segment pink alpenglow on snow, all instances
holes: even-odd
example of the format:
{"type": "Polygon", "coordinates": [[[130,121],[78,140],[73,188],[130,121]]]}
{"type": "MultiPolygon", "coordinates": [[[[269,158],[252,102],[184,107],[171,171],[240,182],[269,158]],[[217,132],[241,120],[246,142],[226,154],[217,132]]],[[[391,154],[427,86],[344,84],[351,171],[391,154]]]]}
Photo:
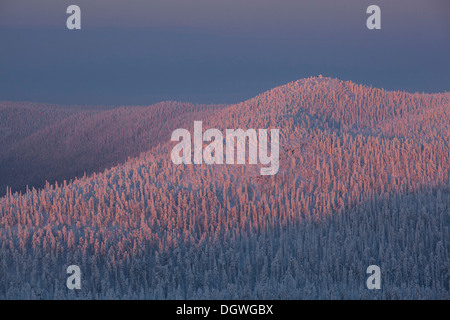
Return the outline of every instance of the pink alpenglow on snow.
{"type": "MultiPolygon", "coordinates": [[[[274,175],[278,173],[279,167],[279,129],[271,129],[271,141],[270,156],[268,153],[268,134],[267,129],[259,129],[258,132],[254,129],[248,129],[245,131],[242,129],[227,129],[225,138],[226,148],[226,165],[241,164],[245,164],[247,144],[249,149],[248,158],[248,163],[254,165],[258,164],[258,158],[261,165],[270,165],[260,169],[261,175],[274,175]],[[235,158],[235,148],[237,150],[235,158]]],[[[224,152],[224,140],[222,132],[217,129],[208,129],[203,134],[202,125],[202,121],[194,121],[193,164],[223,164],[224,152]],[[206,146],[203,150],[203,142],[211,142],[206,146]]],[[[171,159],[174,164],[192,164],[192,154],[191,150],[192,144],[190,131],[184,129],[176,129],[172,134],[171,141],[180,141],[172,150],[171,159]]]]}

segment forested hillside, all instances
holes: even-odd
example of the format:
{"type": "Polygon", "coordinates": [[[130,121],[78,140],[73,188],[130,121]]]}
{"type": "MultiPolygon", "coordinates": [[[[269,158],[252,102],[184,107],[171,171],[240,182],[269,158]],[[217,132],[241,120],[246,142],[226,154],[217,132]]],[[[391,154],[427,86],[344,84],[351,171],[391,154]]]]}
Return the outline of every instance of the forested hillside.
{"type": "Polygon", "coordinates": [[[256,165],[174,165],[169,158],[174,143],[169,139],[121,165],[60,185],[47,185],[41,190],[29,190],[22,194],[8,192],[0,201],[0,298],[74,298],[287,299],[350,299],[450,299],[449,252],[450,201],[450,95],[392,92],[322,77],[304,79],[271,90],[243,103],[222,107],[193,116],[186,112],[186,122],[176,121],[178,127],[192,128],[193,120],[203,120],[203,128],[280,128],[280,170],[276,176],[260,176],[256,165]],[[82,290],[72,291],[65,287],[67,265],[79,265],[83,273],[82,290]],[[366,269],[371,263],[381,267],[382,289],[371,291],[366,288],[366,269]]]}
{"type": "Polygon", "coordinates": [[[111,109],[104,107],[69,107],[34,104],[0,103],[0,195],[5,195],[7,186],[14,191],[25,191],[27,187],[43,188],[47,180],[51,183],[67,181],[74,178],[100,171],[123,162],[168,140],[172,131],[179,126],[187,125],[195,118],[201,118],[205,110],[214,110],[222,106],[203,106],[184,103],[166,102],[146,107],[123,107],[111,109]]]}

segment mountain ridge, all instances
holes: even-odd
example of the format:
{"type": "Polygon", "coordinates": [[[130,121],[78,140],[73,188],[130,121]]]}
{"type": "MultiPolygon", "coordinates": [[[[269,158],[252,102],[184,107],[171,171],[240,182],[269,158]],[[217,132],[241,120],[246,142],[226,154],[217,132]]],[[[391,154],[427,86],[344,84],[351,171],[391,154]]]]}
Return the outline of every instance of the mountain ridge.
{"type": "MultiPolygon", "coordinates": [[[[352,134],[357,134],[365,130],[366,133],[382,134],[386,120],[391,132],[396,130],[387,121],[393,117],[402,120],[409,114],[425,112],[417,107],[407,107],[402,115],[395,113],[390,116],[388,112],[396,109],[379,108],[376,112],[383,114],[377,125],[373,120],[373,112],[369,116],[371,123],[359,119],[348,121],[342,116],[348,107],[347,103],[353,107],[355,99],[364,99],[365,95],[379,95],[392,100],[392,95],[401,94],[399,101],[409,99],[414,103],[425,106],[424,98],[436,98],[434,108],[442,112],[428,112],[428,116],[436,118],[436,114],[444,114],[443,121],[448,118],[448,106],[450,99],[450,94],[427,94],[387,91],[327,77],[310,77],[291,82],[264,92],[257,96],[240,103],[229,105],[194,105],[186,103],[168,101],[146,107],[141,106],[121,107],[99,111],[83,107],[72,110],[62,106],[38,105],[64,111],[66,116],[62,119],[57,117],[54,124],[31,133],[16,145],[4,149],[0,156],[0,165],[5,180],[21,179],[17,171],[30,167],[30,163],[41,161],[41,165],[28,171],[30,176],[36,171],[55,172],[55,166],[45,166],[47,159],[46,154],[39,154],[42,150],[64,164],[65,168],[58,169],[60,173],[39,178],[40,182],[27,181],[23,178],[19,190],[25,191],[25,185],[43,187],[45,180],[61,182],[82,176],[86,173],[101,172],[104,168],[118,165],[128,158],[150,150],[155,146],[146,132],[152,123],[145,124],[146,128],[138,128],[136,132],[143,132],[148,138],[139,137],[134,131],[122,134],[120,147],[116,143],[106,147],[101,153],[111,155],[117,147],[124,149],[115,157],[103,157],[100,166],[94,164],[94,160],[82,160],[83,154],[97,154],[102,143],[95,140],[100,137],[106,143],[111,134],[113,123],[122,116],[130,118],[122,121],[122,126],[138,125],[141,119],[153,115],[146,111],[178,106],[189,110],[181,110],[185,115],[195,108],[217,110],[222,113],[220,122],[204,113],[195,118],[191,115],[191,121],[178,121],[178,125],[172,124],[170,130],[166,130],[164,135],[156,139],[158,144],[170,144],[169,137],[170,132],[183,124],[191,129],[194,120],[204,119],[205,126],[215,127],[214,122],[225,128],[245,128],[251,118],[247,114],[259,112],[261,118],[268,117],[266,123],[254,123],[250,127],[262,127],[275,126],[286,119],[295,118],[313,122],[316,128],[335,130],[345,130],[352,134]],[[340,111],[334,111],[328,95],[333,98],[343,98],[340,111]],[[71,152],[77,140],[85,147],[74,154],[71,152]],[[128,147],[130,140],[141,140],[149,146],[132,144],[128,147]],[[310,104],[316,94],[322,94],[325,99],[310,104]],[[27,157],[23,157],[22,150],[35,150],[27,157]],[[68,170],[67,165],[73,168],[70,175],[61,173],[68,170]],[[94,123],[83,129],[82,124],[90,121],[94,123]],[[249,119],[246,124],[235,120],[245,118],[249,119]],[[8,163],[17,164],[17,169],[11,168],[8,163]],[[85,139],[90,136],[94,139],[93,143],[85,139]],[[103,127],[104,134],[98,130],[103,127]],[[297,108],[293,114],[293,106],[297,108]],[[354,127],[350,132],[346,129],[354,127]],[[8,179],[8,171],[12,177],[8,179]],[[66,131],[71,128],[72,133],[66,131]]],[[[444,136],[449,134],[444,123],[437,127],[444,136]]],[[[167,122],[169,117],[179,117],[173,113],[162,120],[167,122]]],[[[292,137],[284,136],[285,141],[297,140],[292,137]]],[[[2,189],[5,189],[5,183],[1,183],[2,189]]],[[[157,129],[152,135],[159,134],[157,129]]],[[[102,157],[99,153],[95,158],[102,157]]],[[[439,119],[433,119],[434,123],[439,119]]],[[[393,124],[396,120],[390,120],[393,124]]],[[[176,112],[180,113],[179,107],[176,112]]]]}
{"type": "MultiPolygon", "coordinates": [[[[201,110],[193,114],[178,114],[183,120],[172,124],[174,128],[192,129],[194,119],[203,121],[203,129],[278,128],[280,132],[280,170],[276,176],[260,176],[257,165],[174,165],[170,159],[171,150],[175,143],[165,138],[148,150],[120,164],[72,181],[29,190],[22,194],[10,192],[0,199],[0,275],[0,297],[53,298],[69,299],[93,297],[107,299],[119,298],[160,299],[176,298],[225,299],[446,299],[450,296],[449,277],[450,147],[445,132],[450,130],[449,96],[445,94],[430,95],[389,92],[346,83],[334,92],[319,84],[301,87],[287,94],[290,85],[261,95],[240,104],[201,110]],[[65,268],[72,264],[79,265],[83,273],[83,290],[77,294],[58,285],[65,283],[65,268]],[[375,264],[381,266],[383,275],[382,290],[374,294],[366,288],[366,267],[375,264]]],[[[173,112],[183,111],[179,105],[173,112]]]]}

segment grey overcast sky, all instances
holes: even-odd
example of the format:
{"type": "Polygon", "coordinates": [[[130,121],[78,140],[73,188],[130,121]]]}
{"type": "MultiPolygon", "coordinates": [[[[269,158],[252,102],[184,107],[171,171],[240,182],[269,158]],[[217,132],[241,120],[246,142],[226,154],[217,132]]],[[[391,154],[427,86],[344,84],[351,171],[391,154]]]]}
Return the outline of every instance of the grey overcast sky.
{"type": "Polygon", "coordinates": [[[320,0],[53,0],[0,0],[0,100],[12,100],[75,104],[148,104],[167,99],[209,103],[227,103],[241,101],[273,87],[300,78],[321,74],[393,90],[437,92],[450,90],[450,0],[320,0]],[[70,31],[66,29],[66,7],[72,4],[80,5],[82,13],[82,31],[70,31]],[[369,31],[366,27],[366,7],[374,3],[381,7],[382,30],[369,31]]]}

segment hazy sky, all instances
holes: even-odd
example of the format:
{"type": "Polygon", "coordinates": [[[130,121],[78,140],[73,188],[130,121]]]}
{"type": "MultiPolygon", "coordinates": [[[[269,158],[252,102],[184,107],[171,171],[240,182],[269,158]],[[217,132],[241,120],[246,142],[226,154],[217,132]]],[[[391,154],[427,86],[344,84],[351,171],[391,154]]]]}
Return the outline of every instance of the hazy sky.
{"type": "Polygon", "coordinates": [[[432,92],[450,90],[450,0],[384,0],[376,1],[354,0],[86,0],[0,0],[0,100],[20,100],[72,104],[148,104],[167,99],[184,100],[195,102],[236,102],[253,96],[272,87],[304,77],[322,74],[393,90],[422,91],[432,92]],[[82,11],[82,31],[70,31],[66,29],[66,7],[71,4],[78,4],[82,11]],[[366,7],[374,3],[381,7],[382,30],[369,31],[366,27],[366,7]]]}

